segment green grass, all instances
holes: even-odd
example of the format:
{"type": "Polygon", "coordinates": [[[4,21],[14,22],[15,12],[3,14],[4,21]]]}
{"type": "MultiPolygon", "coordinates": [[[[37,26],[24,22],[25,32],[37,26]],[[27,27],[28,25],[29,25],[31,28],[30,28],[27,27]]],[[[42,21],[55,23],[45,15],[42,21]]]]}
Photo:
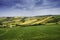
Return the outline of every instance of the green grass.
{"type": "Polygon", "coordinates": [[[51,25],[53,24],[49,25],[34,26],[22,27],[9,28],[0,28],[0,40],[60,40],[60,25],[58,23],[57,25],[55,24],[51,25]]]}

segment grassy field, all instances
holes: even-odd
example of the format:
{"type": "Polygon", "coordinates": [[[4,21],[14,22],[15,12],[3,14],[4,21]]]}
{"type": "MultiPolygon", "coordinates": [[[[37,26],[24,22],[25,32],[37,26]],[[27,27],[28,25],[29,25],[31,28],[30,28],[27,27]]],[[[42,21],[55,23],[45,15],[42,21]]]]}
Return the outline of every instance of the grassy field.
{"type": "Polygon", "coordinates": [[[60,40],[60,25],[58,24],[52,24],[54,25],[50,24],[52,25],[46,25],[34,26],[23,27],[19,27],[9,28],[0,28],[0,40],[60,40]]]}

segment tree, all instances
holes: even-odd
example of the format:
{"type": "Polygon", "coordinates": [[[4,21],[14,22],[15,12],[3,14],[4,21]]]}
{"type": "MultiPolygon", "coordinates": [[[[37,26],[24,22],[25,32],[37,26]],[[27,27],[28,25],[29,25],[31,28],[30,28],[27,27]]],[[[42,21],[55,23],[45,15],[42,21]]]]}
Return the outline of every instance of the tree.
{"type": "Polygon", "coordinates": [[[60,22],[60,18],[55,17],[54,20],[54,21],[57,25],[59,20],[60,22]]]}
{"type": "Polygon", "coordinates": [[[23,22],[25,22],[25,19],[28,17],[24,17],[20,20],[23,22]]]}

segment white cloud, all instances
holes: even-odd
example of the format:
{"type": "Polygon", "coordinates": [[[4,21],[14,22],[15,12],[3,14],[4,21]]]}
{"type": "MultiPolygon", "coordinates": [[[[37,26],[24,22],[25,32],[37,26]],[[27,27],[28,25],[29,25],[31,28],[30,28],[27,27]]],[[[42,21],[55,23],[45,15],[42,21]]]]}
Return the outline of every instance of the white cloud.
{"type": "MultiPolygon", "coordinates": [[[[19,3],[15,3],[15,5],[13,5],[13,7],[9,9],[2,11],[0,11],[0,16],[30,16],[43,15],[53,15],[60,14],[60,8],[50,8],[56,6],[57,4],[57,2],[50,2],[47,0],[43,0],[41,5],[38,7],[35,6],[37,5],[36,2],[42,1],[40,0],[24,0],[26,1],[22,0],[26,3],[23,5],[19,3]],[[20,7],[18,8],[22,7],[24,9],[18,9],[15,7],[20,7]],[[28,9],[30,10],[25,10],[28,9]],[[15,8],[16,8],[16,9],[15,10],[15,8]],[[49,8],[49,9],[48,10],[48,8],[49,8]]],[[[13,2],[12,1],[12,3],[13,3],[13,2]]]]}
{"type": "Polygon", "coordinates": [[[53,8],[51,9],[47,9],[35,10],[22,10],[16,9],[10,10],[3,12],[1,12],[1,16],[31,16],[44,15],[55,15],[59,14],[60,16],[60,8],[53,8]]]}
{"type": "Polygon", "coordinates": [[[55,7],[57,4],[57,2],[51,2],[47,0],[26,0],[21,2],[25,3],[26,4],[17,3],[12,7],[14,8],[21,9],[19,8],[26,9],[30,9],[28,10],[33,9],[37,9],[48,8],[55,7]],[[38,1],[40,5],[37,7],[38,4],[35,3],[38,3],[38,1]],[[40,3],[41,2],[43,3],[40,3]]]}

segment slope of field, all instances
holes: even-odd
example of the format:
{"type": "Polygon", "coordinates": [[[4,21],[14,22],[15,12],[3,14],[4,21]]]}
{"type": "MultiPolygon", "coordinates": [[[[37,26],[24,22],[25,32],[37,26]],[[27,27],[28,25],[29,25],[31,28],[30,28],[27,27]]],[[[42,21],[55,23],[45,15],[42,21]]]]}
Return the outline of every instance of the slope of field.
{"type": "Polygon", "coordinates": [[[60,23],[60,15],[49,15],[51,16],[48,15],[46,16],[40,16],[28,17],[0,17],[0,27],[10,27],[11,28],[15,26],[20,26],[23,25],[21,26],[32,25],[39,25],[49,23],[57,23],[55,24],[60,23]]]}
{"type": "Polygon", "coordinates": [[[51,25],[47,25],[35,26],[22,27],[9,28],[0,28],[0,40],[60,40],[60,25],[58,24],[55,24],[51,25]]]}
{"type": "Polygon", "coordinates": [[[54,16],[50,16],[48,17],[47,17],[41,20],[37,21],[34,23],[32,24],[37,24],[41,23],[42,24],[47,22],[54,16]]]}

